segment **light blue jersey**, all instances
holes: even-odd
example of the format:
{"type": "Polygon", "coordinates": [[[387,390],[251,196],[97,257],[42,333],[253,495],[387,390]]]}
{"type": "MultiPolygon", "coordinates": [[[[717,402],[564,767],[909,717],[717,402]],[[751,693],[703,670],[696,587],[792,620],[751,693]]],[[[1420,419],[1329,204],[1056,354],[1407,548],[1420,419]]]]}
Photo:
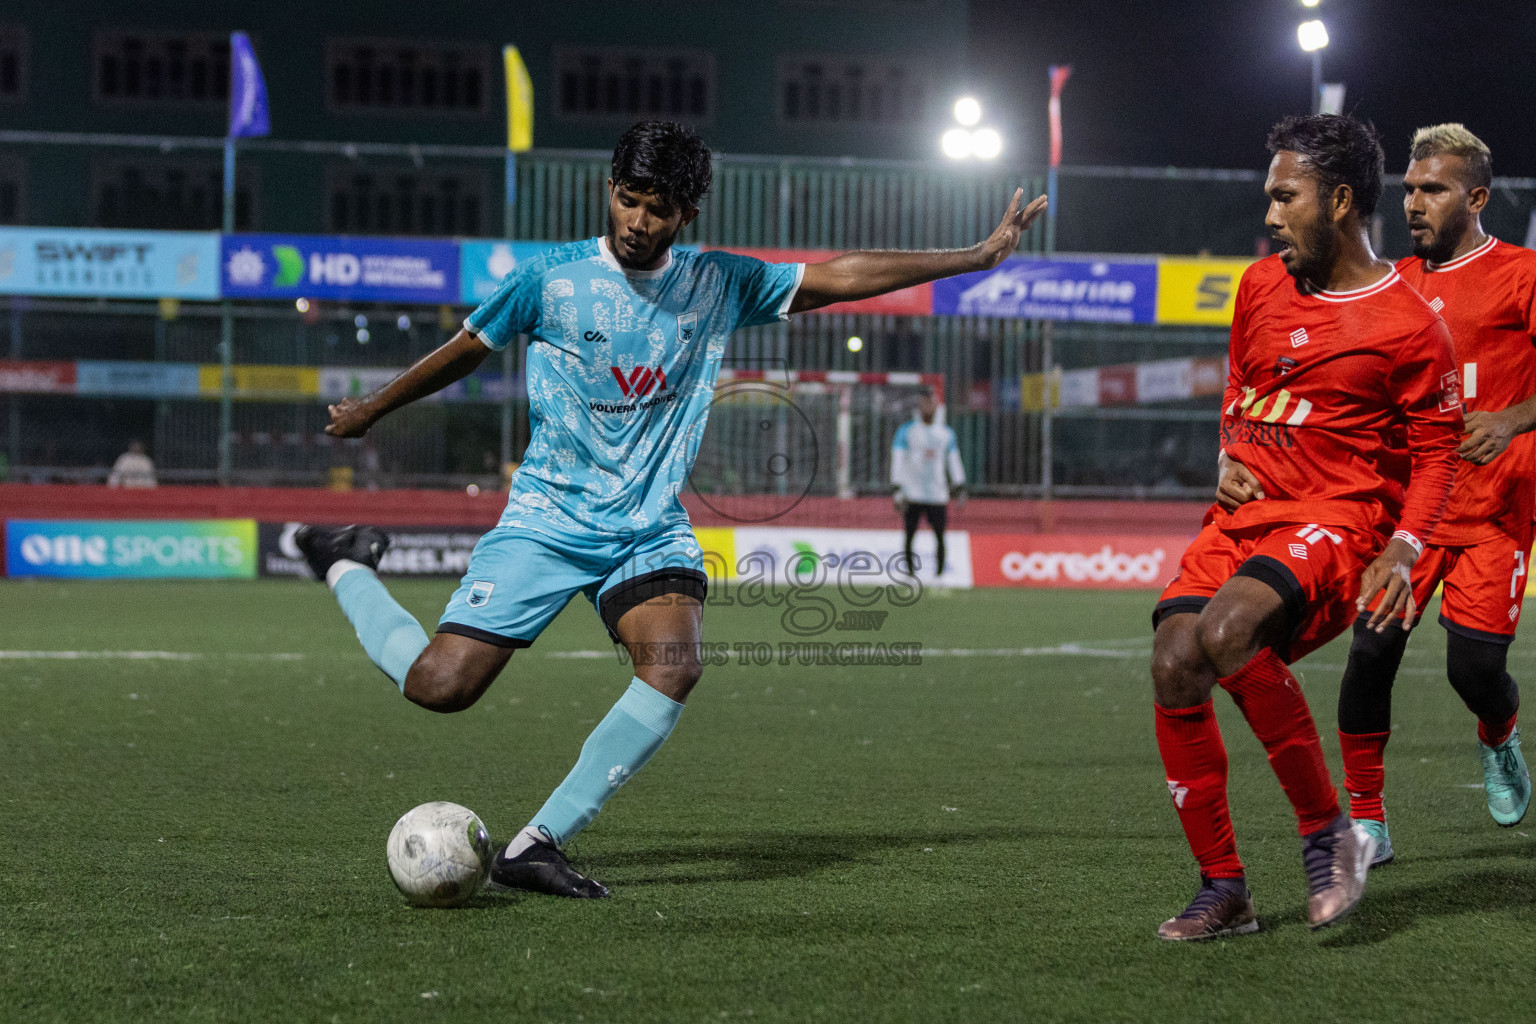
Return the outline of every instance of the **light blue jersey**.
{"type": "Polygon", "coordinates": [[[701,443],[727,337],[734,329],[784,320],[804,272],[804,264],[770,264],[737,254],[672,250],[664,267],[654,271],[632,271],[621,268],[601,237],[569,244],[518,266],[463,325],[489,347],[499,351],[521,334],[529,336],[526,372],[532,434],[523,463],[513,477],[509,501],[498,526],[531,530],[554,538],[641,537],[688,522],[678,495],[687,480],[701,443]]]}

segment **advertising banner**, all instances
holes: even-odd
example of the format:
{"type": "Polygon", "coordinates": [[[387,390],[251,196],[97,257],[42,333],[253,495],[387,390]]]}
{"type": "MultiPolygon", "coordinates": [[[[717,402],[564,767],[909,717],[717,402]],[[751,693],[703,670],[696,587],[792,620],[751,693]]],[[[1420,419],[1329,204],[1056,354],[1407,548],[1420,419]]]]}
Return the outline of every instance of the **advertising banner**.
{"type": "Polygon", "coordinates": [[[76,363],[68,361],[22,361],[0,360],[0,393],[37,393],[72,394],[75,390],[76,363]]]}
{"type": "MultiPolygon", "coordinates": [[[[736,527],[733,532],[735,562],[732,575],[737,580],[754,578],[784,586],[832,585],[837,586],[912,586],[912,580],[904,570],[903,533],[899,530],[772,527],[736,527]]],[[[970,534],[955,529],[946,533],[946,563],[944,575],[936,577],[935,537],[925,525],[914,540],[914,554],[918,562],[917,580],[920,584],[964,588],[973,586],[970,534]]]]}
{"type": "Polygon", "coordinates": [[[0,229],[0,294],[93,297],[215,299],[219,297],[219,237],[217,233],[4,227],[0,229]]]}
{"type": "Polygon", "coordinates": [[[1157,264],[1152,262],[1112,262],[1101,260],[1035,259],[1011,259],[992,270],[940,280],[932,285],[932,312],[936,315],[970,315],[1030,319],[1127,323],[1152,323],[1156,311],[1157,264]]]}
{"type": "Polygon", "coordinates": [[[1002,535],[973,534],[970,538],[971,565],[976,586],[1097,589],[1162,589],[1176,574],[1179,560],[1194,536],[1074,534],[1002,535]]]}
{"type": "Polygon", "coordinates": [[[1156,322],[1163,324],[1228,326],[1233,320],[1236,291],[1242,275],[1253,261],[1242,259],[1193,259],[1159,258],[1158,263],[1158,282],[1156,322]]]}
{"type": "Polygon", "coordinates": [[[222,236],[222,292],[225,298],[309,298],[437,304],[459,303],[459,247],[449,240],[261,234],[237,234],[222,236]]]}
{"type": "MultiPolygon", "coordinates": [[[[460,577],[465,573],[471,552],[484,531],[455,527],[412,526],[387,528],[390,544],[379,564],[380,575],[460,577]]],[[[310,572],[293,538],[301,523],[259,523],[259,573],[265,576],[311,576],[310,572]]]]}
{"type": "Polygon", "coordinates": [[[6,522],[6,572],[11,577],[95,578],[254,578],[256,571],[257,533],[254,520],[10,520],[6,522]]]}
{"type": "Polygon", "coordinates": [[[200,377],[198,363],[158,363],[150,362],[81,360],[76,365],[76,393],[83,395],[149,398],[200,397],[200,377]]]}

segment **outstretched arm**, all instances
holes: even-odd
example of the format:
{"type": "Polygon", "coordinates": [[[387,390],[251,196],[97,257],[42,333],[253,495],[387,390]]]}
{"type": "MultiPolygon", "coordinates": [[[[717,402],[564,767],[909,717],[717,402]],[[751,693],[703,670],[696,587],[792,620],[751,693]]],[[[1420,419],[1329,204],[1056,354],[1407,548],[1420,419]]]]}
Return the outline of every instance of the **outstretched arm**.
{"type": "Polygon", "coordinates": [[[835,303],[863,299],[942,278],[995,267],[1015,251],[1022,234],[1045,209],[1047,198],[1041,195],[1023,207],[1023,189],[1017,189],[998,228],[985,240],[966,249],[919,251],[858,251],[843,254],[825,262],[806,265],[804,276],[788,312],[798,313],[835,303]]]}
{"type": "Polygon", "coordinates": [[[332,436],[347,438],[361,437],[378,420],[393,410],[436,392],[473,372],[490,353],[491,349],[473,334],[461,329],[450,341],[422,358],[399,376],[365,397],[344,399],[328,407],[332,422],[324,430],[332,436]]]}

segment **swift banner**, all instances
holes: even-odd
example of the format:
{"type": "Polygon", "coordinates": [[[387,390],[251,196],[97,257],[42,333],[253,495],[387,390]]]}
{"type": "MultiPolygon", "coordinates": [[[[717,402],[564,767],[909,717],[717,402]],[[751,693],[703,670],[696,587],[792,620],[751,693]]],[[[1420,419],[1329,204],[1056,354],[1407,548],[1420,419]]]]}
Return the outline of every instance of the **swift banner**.
{"type": "Polygon", "coordinates": [[[0,294],[142,298],[218,299],[219,234],[213,233],[32,228],[0,228],[0,294]]]}
{"type": "Polygon", "coordinates": [[[1155,262],[1111,262],[1099,260],[1011,259],[992,270],[963,275],[932,283],[932,314],[941,315],[989,316],[1010,318],[1127,323],[1153,323],[1155,314],[1159,272],[1155,262]]]}
{"type": "Polygon", "coordinates": [[[366,237],[239,234],[222,236],[223,297],[231,298],[310,298],[438,304],[460,303],[458,244],[450,241],[366,237]]]}
{"type": "Polygon", "coordinates": [[[257,532],[254,520],[10,520],[6,522],[6,572],[9,577],[99,578],[254,578],[256,572],[257,532]]]}
{"type": "Polygon", "coordinates": [[[1156,322],[1163,324],[1228,326],[1233,321],[1236,292],[1242,275],[1252,261],[1236,259],[1191,259],[1159,258],[1158,263],[1158,281],[1156,322]]]}

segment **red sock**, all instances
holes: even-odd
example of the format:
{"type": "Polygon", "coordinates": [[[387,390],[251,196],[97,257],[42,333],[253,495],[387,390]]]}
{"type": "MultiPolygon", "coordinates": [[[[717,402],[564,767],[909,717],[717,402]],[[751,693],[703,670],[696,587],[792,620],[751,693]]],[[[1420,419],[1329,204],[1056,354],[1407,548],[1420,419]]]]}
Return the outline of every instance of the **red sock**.
{"type": "Polygon", "coordinates": [[[1268,753],[1269,761],[1297,815],[1300,834],[1306,835],[1328,826],[1340,814],[1337,797],[1309,708],[1292,674],[1271,648],[1265,648],[1234,674],[1218,681],[1229,692],[1268,753]]]}
{"type": "Polygon", "coordinates": [[[1345,787],[1350,799],[1350,813],[1353,818],[1366,818],[1382,821],[1386,820],[1381,796],[1384,786],[1384,751],[1390,738],[1390,732],[1363,734],[1350,734],[1339,730],[1339,737],[1345,772],[1345,787]]]}
{"type": "Polygon", "coordinates": [[[1238,856],[1227,800],[1227,756],[1210,700],[1203,704],[1189,709],[1167,709],[1156,705],[1156,734],[1169,788],[1190,847],[1204,874],[1213,878],[1242,878],[1245,870],[1238,856]]]}
{"type": "Polygon", "coordinates": [[[1480,720],[1477,731],[1479,739],[1485,746],[1496,747],[1507,741],[1514,730],[1517,722],[1517,714],[1511,716],[1505,721],[1491,724],[1480,720]]]}

